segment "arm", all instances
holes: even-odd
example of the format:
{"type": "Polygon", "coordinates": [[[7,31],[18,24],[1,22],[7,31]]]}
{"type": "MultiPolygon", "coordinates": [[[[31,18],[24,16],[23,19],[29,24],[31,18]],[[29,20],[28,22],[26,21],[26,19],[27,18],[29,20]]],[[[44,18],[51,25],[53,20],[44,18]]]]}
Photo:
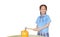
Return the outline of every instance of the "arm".
{"type": "Polygon", "coordinates": [[[36,28],[32,29],[35,31],[39,31],[44,29],[48,27],[49,27],[50,23],[49,21],[49,23],[43,26],[43,27],[36,28]]]}
{"type": "Polygon", "coordinates": [[[49,27],[50,23],[49,21],[49,23],[40,28],[38,28],[39,30],[37,31],[42,30],[49,27]]]}
{"type": "Polygon", "coordinates": [[[49,23],[43,26],[44,27],[41,27],[37,28],[39,27],[33,28],[26,28],[29,29],[36,31],[39,31],[44,29],[48,27],[49,27],[50,23],[49,21],[49,23]]]}
{"type": "Polygon", "coordinates": [[[33,30],[35,31],[39,31],[49,27],[51,20],[49,16],[46,17],[47,21],[46,19],[46,25],[43,26],[38,28],[34,28],[33,30]]]}

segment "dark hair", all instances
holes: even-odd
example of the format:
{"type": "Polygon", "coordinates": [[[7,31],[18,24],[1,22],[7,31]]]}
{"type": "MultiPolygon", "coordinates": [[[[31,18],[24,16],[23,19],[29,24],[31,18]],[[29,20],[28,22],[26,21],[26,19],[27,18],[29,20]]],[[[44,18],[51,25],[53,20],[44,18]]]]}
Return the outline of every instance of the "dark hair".
{"type": "MultiPolygon", "coordinates": [[[[46,9],[47,11],[47,6],[43,4],[42,5],[41,4],[39,8],[40,10],[43,5],[46,9]]],[[[40,13],[41,15],[41,12],[40,13]]],[[[45,12],[45,14],[46,14],[46,13],[45,12]]]]}
{"type": "Polygon", "coordinates": [[[47,11],[47,6],[43,4],[42,5],[41,4],[39,8],[40,10],[43,5],[46,9],[47,11]]]}

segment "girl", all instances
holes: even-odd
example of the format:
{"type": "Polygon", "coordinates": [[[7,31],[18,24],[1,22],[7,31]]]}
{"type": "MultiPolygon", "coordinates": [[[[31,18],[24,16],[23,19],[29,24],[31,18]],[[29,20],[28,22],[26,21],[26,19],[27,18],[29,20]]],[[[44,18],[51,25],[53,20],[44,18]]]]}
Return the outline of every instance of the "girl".
{"type": "Polygon", "coordinates": [[[25,29],[30,29],[36,31],[38,31],[38,35],[44,36],[45,37],[49,37],[49,32],[48,31],[49,25],[51,21],[50,17],[46,14],[47,8],[47,6],[43,4],[39,7],[40,12],[40,16],[37,17],[36,24],[37,24],[36,28],[27,28],[25,29]]]}

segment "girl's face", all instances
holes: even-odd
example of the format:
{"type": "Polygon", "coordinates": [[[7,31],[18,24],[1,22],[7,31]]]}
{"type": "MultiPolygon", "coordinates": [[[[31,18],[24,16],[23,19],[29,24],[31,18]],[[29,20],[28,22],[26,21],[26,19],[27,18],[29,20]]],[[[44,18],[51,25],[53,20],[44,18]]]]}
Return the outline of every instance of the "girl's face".
{"type": "Polygon", "coordinates": [[[46,13],[47,10],[46,10],[45,6],[42,6],[40,10],[40,11],[42,15],[46,13]]]}

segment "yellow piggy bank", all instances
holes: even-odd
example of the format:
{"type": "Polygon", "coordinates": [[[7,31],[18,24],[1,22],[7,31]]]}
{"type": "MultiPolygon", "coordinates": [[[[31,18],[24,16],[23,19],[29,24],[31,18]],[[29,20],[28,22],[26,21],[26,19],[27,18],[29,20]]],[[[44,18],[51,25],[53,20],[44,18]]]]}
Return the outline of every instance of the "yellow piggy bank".
{"type": "Polygon", "coordinates": [[[23,30],[22,32],[21,30],[21,37],[28,37],[28,31],[27,30],[23,30]]]}

